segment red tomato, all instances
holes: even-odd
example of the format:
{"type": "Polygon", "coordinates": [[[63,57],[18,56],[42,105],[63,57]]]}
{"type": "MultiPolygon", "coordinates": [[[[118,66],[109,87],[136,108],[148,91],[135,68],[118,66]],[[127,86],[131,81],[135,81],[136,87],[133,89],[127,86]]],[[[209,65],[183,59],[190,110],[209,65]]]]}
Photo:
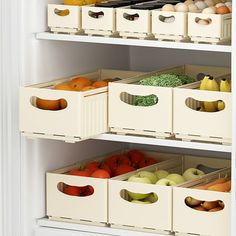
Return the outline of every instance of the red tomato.
{"type": "Polygon", "coordinates": [[[110,178],[110,175],[106,170],[102,169],[98,169],[96,170],[92,173],[91,177],[98,178],[110,178]]]}
{"type": "Polygon", "coordinates": [[[121,165],[125,164],[126,165],[131,165],[131,162],[129,158],[128,154],[122,154],[121,156],[120,154],[119,161],[120,166],[121,165]]]}
{"type": "Polygon", "coordinates": [[[114,177],[115,176],[127,173],[131,171],[133,171],[136,169],[134,167],[124,164],[119,166],[118,166],[114,173],[114,177]]]}
{"type": "Polygon", "coordinates": [[[84,168],[84,170],[85,170],[89,171],[90,175],[97,169],[99,168],[100,163],[97,161],[92,161],[94,162],[87,163],[84,168]]]}
{"type": "Polygon", "coordinates": [[[157,163],[159,162],[155,159],[151,157],[147,157],[137,165],[139,166],[137,167],[141,168],[152,165],[157,163]]]}
{"type": "Polygon", "coordinates": [[[114,172],[117,167],[119,163],[119,155],[114,155],[109,157],[105,160],[105,164],[108,165],[108,166],[113,174],[113,172],[114,172]]]}
{"type": "Polygon", "coordinates": [[[70,185],[66,186],[65,186],[63,190],[63,194],[64,193],[68,195],[76,196],[80,196],[81,191],[81,187],[73,186],[68,186],[70,185]]]}
{"type": "Polygon", "coordinates": [[[132,165],[132,166],[136,166],[137,164],[143,160],[144,160],[144,154],[138,150],[130,150],[128,153],[128,155],[131,161],[132,165]]]}
{"type": "Polygon", "coordinates": [[[92,186],[88,185],[89,186],[84,186],[81,193],[81,196],[89,196],[93,194],[94,192],[94,188],[92,186]]]}
{"type": "Polygon", "coordinates": [[[111,170],[107,164],[103,162],[102,162],[100,166],[99,165],[99,169],[103,169],[107,171],[110,175],[111,176],[112,175],[111,170]]]}

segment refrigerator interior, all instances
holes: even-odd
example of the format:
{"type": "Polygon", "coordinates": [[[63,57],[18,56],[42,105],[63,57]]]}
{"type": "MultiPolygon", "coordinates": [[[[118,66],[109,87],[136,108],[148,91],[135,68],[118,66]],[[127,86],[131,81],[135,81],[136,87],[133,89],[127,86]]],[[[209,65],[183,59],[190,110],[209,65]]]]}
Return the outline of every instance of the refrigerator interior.
{"type": "MultiPolygon", "coordinates": [[[[195,151],[188,149],[183,149],[142,145],[96,140],[88,140],[73,144],[50,140],[27,139],[19,134],[18,127],[18,91],[19,87],[79,73],[99,68],[125,69],[145,71],[155,70],[162,67],[174,65],[187,64],[230,66],[231,62],[231,55],[227,53],[187,50],[151,48],[97,44],[36,40],[35,33],[46,30],[46,7],[48,3],[60,3],[61,1],[46,0],[42,1],[33,0],[29,2],[22,1],[11,1],[17,5],[13,7],[12,14],[17,13],[12,19],[12,29],[19,33],[18,42],[12,42],[11,50],[9,58],[5,57],[1,67],[9,70],[8,78],[1,80],[1,111],[4,115],[2,119],[1,153],[2,159],[1,166],[3,170],[1,181],[4,189],[2,199],[4,210],[1,215],[3,223],[2,236],[31,236],[35,235],[58,236],[75,236],[81,234],[77,232],[57,229],[52,234],[50,230],[38,228],[36,219],[45,217],[45,172],[59,168],[89,157],[121,148],[140,147],[166,152],[186,153],[230,158],[230,154],[215,152],[195,151]],[[16,70],[12,70],[10,65],[15,65],[16,70]],[[13,59],[10,55],[16,55],[13,59]]],[[[84,236],[94,235],[89,233],[83,233],[84,236]]]]}

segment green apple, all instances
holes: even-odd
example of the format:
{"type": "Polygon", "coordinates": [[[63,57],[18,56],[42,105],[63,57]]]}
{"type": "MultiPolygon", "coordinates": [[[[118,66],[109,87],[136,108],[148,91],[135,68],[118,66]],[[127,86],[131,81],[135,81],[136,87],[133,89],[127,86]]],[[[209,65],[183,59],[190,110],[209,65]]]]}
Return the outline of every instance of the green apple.
{"type": "Polygon", "coordinates": [[[158,197],[156,193],[152,193],[146,198],[142,200],[145,201],[151,201],[149,202],[154,203],[158,201],[158,197]]]}
{"type": "Polygon", "coordinates": [[[165,170],[158,170],[153,173],[157,176],[158,180],[162,179],[163,178],[167,178],[165,177],[169,175],[169,172],[165,170]]]}
{"type": "MultiPolygon", "coordinates": [[[[128,178],[129,183],[130,182],[142,183],[147,184],[152,184],[151,180],[147,177],[142,177],[137,174],[133,175],[128,178]]],[[[145,198],[149,196],[151,194],[149,193],[140,193],[132,192],[128,191],[128,195],[133,199],[136,200],[140,200],[145,198]]]]}
{"type": "Polygon", "coordinates": [[[158,180],[156,175],[152,172],[148,171],[140,171],[136,174],[141,177],[145,177],[149,178],[152,184],[155,184],[157,181],[158,180]]]}
{"type": "Polygon", "coordinates": [[[183,173],[183,177],[184,177],[186,181],[194,179],[204,175],[206,174],[202,171],[196,168],[190,168],[184,171],[186,172],[183,173]]]}
{"type": "Polygon", "coordinates": [[[139,200],[133,200],[130,202],[134,203],[143,204],[151,204],[151,202],[147,200],[141,200],[143,201],[139,200]]]}
{"type": "Polygon", "coordinates": [[[174,186],[177,184],[173,181],[165,178],[161,178],[163,179],[158,180],[156,184],[166,186],[174,186]]]}
{"type": "Polygon", "coordinates": [[[173,181],[177,184],[179,184],[185,182],[185,178],[181,175],[180,174],[172,173],[173,174],[169,174],[166,178],[173,181]]]}

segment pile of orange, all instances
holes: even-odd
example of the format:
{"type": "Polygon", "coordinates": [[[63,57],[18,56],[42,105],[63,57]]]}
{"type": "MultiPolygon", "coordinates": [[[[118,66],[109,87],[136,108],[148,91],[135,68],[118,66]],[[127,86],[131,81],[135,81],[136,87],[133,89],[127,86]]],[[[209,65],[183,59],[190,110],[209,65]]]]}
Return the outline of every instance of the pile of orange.
{"type": "MultiPolygon", "coordinates": [[[[101,80],[97,80],[97,81],[89,79],[85,77],[80,77],[72,78],[69,82],[60,83],[54,86],[53,89],[59,90],[78,91],[86,91],[94,89],[103,87],[108,86],[108,82],[110,82],[114,80],[109,78],[107,79],[101,80]]],[[[36,103],[36,107],[45,110],[59,110],[63,109],[67,107],[67,101],[64,99],[51,100],[39,98],[37,96],[36,103]]]]}

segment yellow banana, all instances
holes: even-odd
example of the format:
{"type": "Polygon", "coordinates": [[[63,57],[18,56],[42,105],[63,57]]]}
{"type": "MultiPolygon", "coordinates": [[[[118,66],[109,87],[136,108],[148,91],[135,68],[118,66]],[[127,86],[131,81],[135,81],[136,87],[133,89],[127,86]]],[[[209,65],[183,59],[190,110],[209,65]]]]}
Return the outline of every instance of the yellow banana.
{"type": "Polygon", "coordinates": [[[218,102],[208,102],[204,101],[203,103],[205,111],[210,112],[216,112],[217,110],[217,106],[218,102]]]}
{"type": "Polygon", "coordinates": [[[225,103],[221,100],[219,100],[217,104],[217,107],[219,111],[224,109],[225,107],[225,103]]]}
{"type": "Polygon", "coordinates": [[[200,90],[206,90],[206,84],[209,79],[210,76],[209,75],[205,75],[203,79],[201,81],[200,86],[200,90]]]}
{"type": "Polygon", "coordinates": [[[221,79],[220,86],[220,91],[223,92],[231,92],[231,86],[229,82],[225,79],[221,79]]]}
{"type": "Polygon", "coordinates": [[[220,91],[218,90],[220,89],[218,84],[216,80],[212,77],[209,77],[209,81],[208,79],[206,83],[206,88],[205,86],[206,90],[216,91],[220,91]]]}

